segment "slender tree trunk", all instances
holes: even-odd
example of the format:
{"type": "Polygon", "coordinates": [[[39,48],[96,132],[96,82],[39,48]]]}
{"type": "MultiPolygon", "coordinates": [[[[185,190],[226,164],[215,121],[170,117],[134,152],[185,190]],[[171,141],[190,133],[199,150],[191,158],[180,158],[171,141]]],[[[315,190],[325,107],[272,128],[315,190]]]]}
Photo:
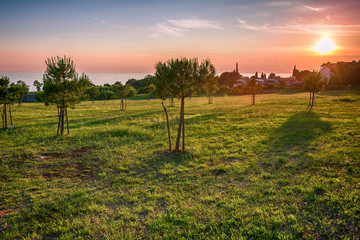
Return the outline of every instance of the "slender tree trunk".
{"type": "Polygon", "coordinates": [[[124,110],[124,105],[123,96],[121,99],[121,110],[124,110]]]}
{"type": "Polygon", "coordinates": [[[183,105],[182,110],[182,151],[185,152],[185,127],[184,112],[184,104],[181,105],[183,105]]]}
{"type": "Polygon", "coordinates": [[[125,99],[125,111],[127,107],[127,96],[125,99]]]}
{"type": "Polygon", "coordinates": [[[169,97],[169,101],[170,107],[174,107],[175,105],[174,104],[174,100],[172,96],[170,99],[169,97]]]}
{"type": "Polygon", "coordinates": [[[4,119],[4,128],[7,129],[8,128],[7,121],[7,110],[6,105],[5,103],[3,107],[4,119]]]}
{"type": "Polygon", "coordinates": [[[57,135],[59,135],[60,126],[61,118],[59,108],[58,106],[58,122],[57,135]]]}
{"type": "Polygon", "coordinates": [[[61,128],[61,132],[60,132],[62,136],[64,132],[64,114],[65,110],[63,109],[62,109],[60,115],[61,113],[61,126],[60,126],[61,128]]]}
{"type": "Polygon", "coordinates": [[[68,120],[67,107],[65,110],[66,117],[67,127],[67,131],[69,135],[69,124],[68,120]]]}
{"type": "Polygon", "coordinates": [[[61,108],[57,107],[58,113],[58,118],[60,115],[60,109],[61,108]]]}
{"type": "Polygon", "coordinates": [[[181,98],[181,99],[180,116],[178,130],[176,142],[175,151],[178,151],[179,150],[180,142],[181,133],[182,127],[183,116],[182,116],[184,104],[184,98],[181,98]]]}
{"type": "Polygon", "coordinates": [[[2,121],[2,128],[4,128],[4,118],[2,106],[0,104],[0,110],[2,121]]]}
{"type": "Polygon", "coordinates": [[[311,105],[312,93],[310,92],[309,102],[308,107],[312,106],[311,105]]]}
{"type": "Polygon", "coordinates": [[[18,106],[22,105],[21,104],[21,97],[18,102],[18,106]]]}
{"type": "Polygon", "coordinates": [[[169,151],[171,151],[171,141],[170,130],[169,119],[167,110],[162,101],[162,106],[165,112],[167,123],[168,140],[169,144],[169,151]]]}
{"type": "Polygon", "coordinates": [[[94,96],[92,96],[92,103],[94,103],[94,96]]]}
{"type": "Polygon", "coordinates": [[[14,125],[13,124],[12,118],[11,105],[9,105],[9,112],[10,122],[10,126],[14,125]]]}
{"type": "Polygon", "coordinates": [[[316,92],[313,92],[312,101],[311,107],[315,106],[314,105],[315,93],[316,92]]]}

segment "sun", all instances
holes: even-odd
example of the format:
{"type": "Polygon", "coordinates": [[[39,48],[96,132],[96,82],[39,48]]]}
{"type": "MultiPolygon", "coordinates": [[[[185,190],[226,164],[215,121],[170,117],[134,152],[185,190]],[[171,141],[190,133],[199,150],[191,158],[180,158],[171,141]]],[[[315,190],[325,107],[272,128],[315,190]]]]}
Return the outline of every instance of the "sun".
{"type": "Polygon", "coordinates": [[[322,54],[328,54],[335,50],[337,48],[336,46],[331,39],[327,38],[323,38],[318,41],[317,45],[314,46],[314,49],[317,53],[322,54]]]}

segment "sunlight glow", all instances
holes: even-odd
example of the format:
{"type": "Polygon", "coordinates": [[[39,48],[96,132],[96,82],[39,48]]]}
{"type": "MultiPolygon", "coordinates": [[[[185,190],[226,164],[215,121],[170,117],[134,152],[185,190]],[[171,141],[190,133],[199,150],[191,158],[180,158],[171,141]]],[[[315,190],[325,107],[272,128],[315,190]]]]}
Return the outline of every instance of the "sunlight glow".
{"type": "Polygon", "coordinates": [[[337,48],[336,46],[331,39],[327,38],[323,38],[318,41],[317,45],[314,46],[314,49],[317,53],[322,54],[328,54],[335,50],[337,48]]]}

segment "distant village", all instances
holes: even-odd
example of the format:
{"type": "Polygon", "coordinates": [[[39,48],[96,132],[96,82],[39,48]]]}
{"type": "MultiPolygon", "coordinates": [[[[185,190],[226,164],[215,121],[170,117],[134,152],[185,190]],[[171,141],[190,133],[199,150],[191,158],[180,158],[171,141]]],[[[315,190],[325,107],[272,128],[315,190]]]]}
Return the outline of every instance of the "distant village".
{"type": "MultiPolygon", "coordinates": [[[[293,88],[302,87],[304,77],[311,71],[307,70],[298,70],[295,65],[293,69],[292,75],[288,77],[282,77],[278,76],[274,73],[272,73],[267,77],[265,73],[258,74],[258,71],[251,77],[242,76],[238,70],[238,63],[236,63],[236,68],[231,72],[226,72],[221,74],[219,80],[219,86],[227,86],[227,88],[246,87],[249,83],[251,79],[254,79],[264,87],[264,89],[269,88],[278,87],[293,88]]],[[[327,79],[329,88],[342,88],[346,87],[349,88],[354,87],[360,85],[360,60],[355,62],[355,61],[349,62],[325,63],[321,65],[320,70],[322,77],[327,79]]]]}

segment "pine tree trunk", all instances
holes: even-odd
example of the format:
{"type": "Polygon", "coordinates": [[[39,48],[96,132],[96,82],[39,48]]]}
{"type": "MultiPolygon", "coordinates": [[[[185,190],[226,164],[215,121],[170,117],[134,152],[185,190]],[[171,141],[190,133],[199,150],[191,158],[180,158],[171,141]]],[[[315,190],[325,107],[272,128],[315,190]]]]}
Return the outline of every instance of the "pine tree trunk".
{"type": "Polygon", "coordinates": [[[1,107],[3,106],[0,105],[0,111],[2,119],[2,128],[4,128],[4,120],[3,109],[1,107]]]}
{"type": "Polygon", "coordinates": [[[69,125],[68,120],[67,107],[65,110],[66,117],[67,127],[67,131],[69,135],[69,125]]]}
{"type": "Polygon", "coordinates": [[[170,107],[174,107],[175,105],[174,104],[174,100],[172,96],[169,100],[170,106],[170,107]]]}
{"type": "Polygon", "coordinates": [[[315,93],[316,92],[313,92],[312,101],[311,107],[315,106],[314,105],[315,93]]]}
{"type": "Polygon", "coordinates": [[[184,102],[184,98],[181,98],[181,99],[180,116],[178,130],[176,142],[175,151],[178,151],[179,150],[180,142],[181,133],[183,122],[182,124],[183,118],[182,114],[183,112],[184,102]]]}
{"type": "Polygon", "coordinates": [[[182,151],[185,152],[185,127],[184,112],[184,103],[181,105],[183,105],[182,110],[182,151]]]}
{"type": "Polygon", "coordinates": [[[8,128],[7,121],[7,112],[6,105],[5,103],[3,107],[4,119],[4,129],[7,129],[8,128]]]}
{"type": "Polygon", "coordinates": [[[9,105],[9,110],[10,122],[10,126],[14,125],[13,124],[12,118],[11,105],[9,105]]]}
{"type": "Polygon", "coordinates": [[[64,109],[61,109],[60,113],[61,115],[60,131],[60,134],[63,135],[64,131],[64,109]]]}
{"type": "Polygon", "coordinates": [[[162,101],[162,106],[164,110],[166,115],[167,125],[168,138],[169,146],[169,151],[171,151],[171,141],[170,130],[169,119],[167,110],[162,101]]]}
{"type": "Polygon", "coordinates": [[[57,135],[59,135],[60,125],[61,118],[59,110],[59,107],[58,109],[58,122],[57,135]]]}

